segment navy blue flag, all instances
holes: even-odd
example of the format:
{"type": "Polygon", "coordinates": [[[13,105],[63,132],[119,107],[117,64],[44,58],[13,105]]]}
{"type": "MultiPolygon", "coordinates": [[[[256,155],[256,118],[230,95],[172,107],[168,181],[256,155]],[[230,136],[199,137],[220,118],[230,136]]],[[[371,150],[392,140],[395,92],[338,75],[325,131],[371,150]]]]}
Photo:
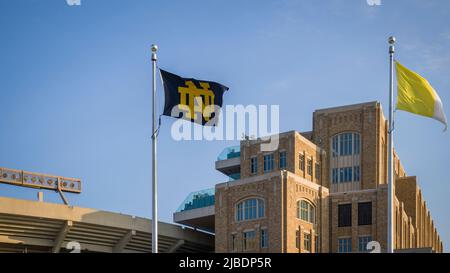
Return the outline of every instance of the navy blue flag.
{"type": "Polygon", "coordinates": [[[213,126],[217,125],[219,111],[222,106],[223,100],[223,95],[229,88],[216,82],[207,81],[190,78],[184,78],[166,71],[160,69],[163,84],[165,93],[165,103],[163,115],[180,118],[203,125],[207,125],[213,126]]]}

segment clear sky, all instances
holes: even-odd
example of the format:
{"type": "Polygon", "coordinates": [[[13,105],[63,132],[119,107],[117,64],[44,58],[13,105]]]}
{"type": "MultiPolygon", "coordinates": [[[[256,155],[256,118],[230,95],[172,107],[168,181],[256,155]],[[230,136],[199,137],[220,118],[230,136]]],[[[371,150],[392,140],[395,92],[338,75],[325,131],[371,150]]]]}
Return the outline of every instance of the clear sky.
{"type": "MultiPolygon", "coordinates": [[[[382,102],[386,114],[388,99],[388,35],[397,36],[397,58],[405,65],[426,77],[439,93],[450,118],[450,2],[442,0],[382,0],[380,6],[369,6],[365,0],[296,1],[292,0],[262,1],[169,1],[81,0],[81,6],[68,6],[65,0],[42,1],[34,0],[0,1],[0,166],[79,178],[83,178],[83,194],[68,196],[72,204],[147,217],[151,216],[151,76],[150,44],[158,43],[159,66],[182,76],[218,81],[231,88],[224,98],[225,104],[280,104],[281,130],[309,131],[312,126],[312,112],[316,109],[375,100],[382,102]]],[[[395,144],[408,175],[416,175],[447,251],[450,244],[450,184],[448,173],[450,158],[450,132],[442,133],[443,125],[433,120],[400,112],[397,115],[395,144]]],[[[170,135],[172,118],[163,118],[159,142],[159,211],[161,220],[171,222],[173,213],[189,192],[211,187],[228,179],[214,169],[214,161],[223,148],[239,142],[174,141],[170,135]]],[[[1,196],[36,199],[36,191],[0,185],[1,196]]],[[[60,202],[56,193],[45,192],[45,200],[60,202]]]]}

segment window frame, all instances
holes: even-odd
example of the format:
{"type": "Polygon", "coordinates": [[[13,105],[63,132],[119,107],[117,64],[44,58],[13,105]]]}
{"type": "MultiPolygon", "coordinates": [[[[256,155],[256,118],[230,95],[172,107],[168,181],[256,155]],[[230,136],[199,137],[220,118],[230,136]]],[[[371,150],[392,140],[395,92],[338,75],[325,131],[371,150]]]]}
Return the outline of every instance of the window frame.
{"type": "Polygon", "coordinates": [[[347,203],[345,204],[338,204],[338,227],[351,227],[352,225],[352,205],[351,203],[347,203]],[[345,215],[343,215],[346,211],[344,211],[344,207],[347,210],[348,210],[348,214],[345,218],[345,215]],[[342,208],[342,212],[341,210],[342,208]]]}
{"type": "Polygon", "coordinates": [[[362,253],[366,253],[370,251],[368,250],[367,249],[367,245],[371,240],[372,242],[372,236],[370,235],[361,235],[363,236],[358,236],[358,251],[362,253]]]}
{"type": "Polygon", "coordinates": [[[313,224],[315,224],[316,216],[316,209],[315,205],[308,200],[304,199],[301,199],[297,200],[297,219],[313,224]]]}
{"type": "Polygon", "coordinates": [[[268,248],[268,232],[267,228],[261,228],[260,233],[260,248],[268,248]]]}
{"type": "Polygon", "coordinates": [[[311,252],[312,250],[312,241],[311,243],[312,238],[311,234],[307,232],[304,232],[303,235],[303,247],[304,251],[306,251],[311,252]]]}
{"type": "Polygon", "coordinates": [[[274,170],[274,154],[272,153],[268,153],[270,154],[265,154],[263,157],[263,169],[264,173],[266,173],[270,172],[274,170]]]}
{"type": "Polygon", "coordinates": [[[251,221],[265,218],[266,205],[264,199],[260,197],[249,197],[238,201],[235,205],[235,222],[251,221]],[[255,203],[251,202],[254,201],[255,203]]]}
{"type": "Polygon", "coordinates": [[[299,156],[299,166],[300,170],[304,172],[305,170],[305,155],[304,153],[300,153],[299,156]]]}
{"type": "Polygon", "coordinates": [[[331,139],[331,153],[333,158],[345,156],[360,155],[361,153],[361,133],[354,131],[346,131],[334,135],[331,139]]]}
{"type": "Polygon", "coordinates": [[[361,226],[372,225],[372,210],[373,208],[371,200],[366,202],[359,202],[358,205],[358,226],[361,226]],[[368,206],[368,208],[367,208],[363,206],[368,206]]]}
{"type": "Polygon", "coordinates": [[[287,165],[287,152],[283,150],[279,152],[279,168],[282,169],[286,169],[287,165]]]}
{"type": "Polygon", "coordinates": [[[313,175],[313,157],[311,157],[307,159],[307,174],[311,176],[313,175]]]}
{"type": "Polygon", "coordinates": [[[258,168],[258,160],[257,156],[252,156],[250,159],[250,172],[252,175],[257,174],[258,168]]]}
{"type": "Polygon", "coordinates": [[[352,238],[350,237],[346,237],[344,238],[338,238],[338,253],[351,253],[352,251],[352,238]],[[342,243],[345,242],[345,244],[342,243]]]}
{"type": "Polygon", "coordinates": [[[243,239],[243,251],[248,251],[255,250],[256,248],[256,243],[255,245],[256,237],[256,232],[253,228],[252,230],[247,230],[243,232],[242,241],[243,239]],[[254,235],[250,238],[248,238],[247,234],[252,234],[254,235]]]}

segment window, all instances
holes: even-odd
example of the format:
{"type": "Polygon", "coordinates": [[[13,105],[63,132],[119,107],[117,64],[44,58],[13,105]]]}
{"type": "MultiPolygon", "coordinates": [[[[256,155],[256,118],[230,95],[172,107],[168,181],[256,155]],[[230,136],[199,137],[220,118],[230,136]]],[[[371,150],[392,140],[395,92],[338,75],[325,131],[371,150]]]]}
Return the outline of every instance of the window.
{"type": "Polygon", "coordinates": [[[372,223],[372,203],[370,202],[366,202],[364,203],[358,203],[358,225],[371,225],[372,223]]]}
{"type": "Polygon", "coordinates": [[[342,238],[338,239],[338,252],[341,253],[347,253],[352,252],[352,243],[351,238],[342,238]]]}
{"type": "Polygon", "coordinates": [[[273,170],[274,165],[273,160],[274,162],[273,158],[273,154],[266,154],[268,155],[264,155],[264,172],[269,172],[273,170]]]}
{"type": "Polygon", "coordinates": [[[315,178],[318,180],[320,180],[321,173],[320,166],[317,162],[315,165],[315,178]]]}
{"type": "Polygon", "coordinates": [[[279,168],[282,169],[286,168],[286,152],[284,151],[282,152],[280,152],[279,155],[279,160],[280,158],[279,164],[279,168]]]}
{"type": "Polygon", "coordinates": [[[251,174],[256,174],[257,172],[257,157],[252,157],[251,160],[251,174]]]}
{"type": "Polygon", "coordinates": [[[247,199],[241,202],[236,205],[236,221],[251,220],[255,219],[262,218],[265,216],[265,209],[264,200],[255,198],[250,198],[252,199],[247,199]]]}
{"type": "Polygon", "coordinates": [[[304,249],[310,252],[311,252],[311,234],[307,233],[304,233],[304,249]]]}
{"type": "Polygon", "coordinates": [[[348,133],[342,133],[337,135],[332,138],[332,157],[344,156],[353,155],[359,155],[360,153],[360,134],[358,133],[350,133],[346,132],[348,133]]]}
{"type": "Polygon", "coordinates": [[[353,167],[354,171],[353,174],[354,172],[354,176],[353,181],[358,182],[360,181],[360,166],[358,165],[359,166],[355,166],[353,167]]]}
{"type": "Polygon", "coordinates": [[[250,250],[255,249],[255,242],[256,234],[254,230],[250,231],[248,231],[243,233],[243,246],[244,250],[250,250]]]}
{"type": "Polygon", "coordinates": [[[302,220],[307,222],[314,223],[315,217],[315,209],[313,205],[307,201],[305,200],[299,200],[297,203],[297,217],[302,220]]]}
{"type": "Polygon", "coordinates": [[[338,205],[338,227],[346,227],[351,226],[352,218],[351,212],[352,208],[352,205],[350,204],[341,204],[343,205],[338,205]]]}
{"type": "Polygon", "coordinates": [[[267,229],[261,229],[260,244],[261,248],[267,248],[268,246],[268,234],[267,229]]]}
{"type": "Polygon", "coordinates": [[[343,173],[343,180],[342,178],[341,182],[351,182],[352,180],[352,168],[350,167],[344,167],[346,168],[341,168],[341,169],[343,173]]]}
{"type": "Polygon", "coordinates": [[[333,184],[332,191],[339,191],[357,189],[353,184],[351,187],[336,187],[335,184],[344,183],[360,182],[361,178],[360,158],[361,148],[361,137],[359,133],[349,132],[345,132],[336,135],[331,138],[330,147],[331,145],[330,152],[332,154],[332,158],[330,161],[330,182],[333,184]]]}
{"type": "Polygon", "coordinates": [[[311,157],[309,160],[308,158],[307,165],[307,171],[308,175],[312,175],[313,169],[312,171],[313,167],[313,160],[311,157]]]}
{"type": "Polygon", "coordinates": [[[304,171],[305,169],[305,155],[301,154],[299,156],[299,164],[300,170],[304,171]]]}
{"type": "Polygon", "coordinates": [[[339,181],[339,171],[338,173],[339,169],[337,168],[333,168],[332,171],[332,180],[333,184],[337,184],[339,181]]]}
{"type": "Polygon", "coordinates": [[[338,136],[334,136],[336,137],[333,137],[332,142],[332,157],[337,157],[338,155],[338,138],[339,140],[338,136]]]}
{"type": "Polygon", "coordinates": [[[360,236],[358,239],[358,248],[359,252],[368,252],[367,248],[367,244],[371,241],[372,241],[372,237],[370,236],[360,236]]]}
{"type": "Polygon", "coordinates": [[[340,135],[339,136],[339,154],[340,156],[344,156],[351,155],[352,153],[352,133],[344,133],[340,135]]]}
{"type": "Polygon", "coordinates": [[[232,251],[237,251],[237,236],[236,234],[232,234],[231,237],[231,247],[232,251]]]}
{"type": "Polygon", "coordinates": [[[355,173],[357,170],[358,174],[353,177],[354,172],[352,167],[338,168],[333,168],[332,171],[332,182],[333,184],[350,182],[355,181],[359,181],[359,165],[358,168],[355,168],[355,173]],[[358,177],[358,180],[353,179],[358,177]]]}

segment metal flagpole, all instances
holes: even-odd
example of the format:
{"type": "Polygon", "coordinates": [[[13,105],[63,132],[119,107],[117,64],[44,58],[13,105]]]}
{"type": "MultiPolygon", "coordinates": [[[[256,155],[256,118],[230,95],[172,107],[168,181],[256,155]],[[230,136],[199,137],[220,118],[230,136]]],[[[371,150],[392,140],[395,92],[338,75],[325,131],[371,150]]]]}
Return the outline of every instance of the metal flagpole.
{"type": "Polygon", "coordinates": [[[157,222],[158,224],[157,205],[157,152],[156,148],[157,142],[157,134],[156,103],[156,65],[157,57],[156,53],[158,49],[157,45],[153,44],[151,47],[152,55],[152,70],[153,74],[152,91],[152,102],[153,106],[152,117],[152,253],[158,253],[158,229],[157,222]]]}
{"type": "Polygon", "coordinates": [[[393,147],[394,115],[393,105],[394,103],[394,94],[393,96],[394,88],[393,78],[394,76],[394,54],[395,50],[394,45],[396,40],[395,37],[391,36],[388,41],[390,45],[389,47],[390,63],[389,96],[389,117],[388,140],[388,211],[387,242],[387,252],[392,254],[394,249],[393,218],[393,212],[394,190],[393,158],[393,147]]]}

